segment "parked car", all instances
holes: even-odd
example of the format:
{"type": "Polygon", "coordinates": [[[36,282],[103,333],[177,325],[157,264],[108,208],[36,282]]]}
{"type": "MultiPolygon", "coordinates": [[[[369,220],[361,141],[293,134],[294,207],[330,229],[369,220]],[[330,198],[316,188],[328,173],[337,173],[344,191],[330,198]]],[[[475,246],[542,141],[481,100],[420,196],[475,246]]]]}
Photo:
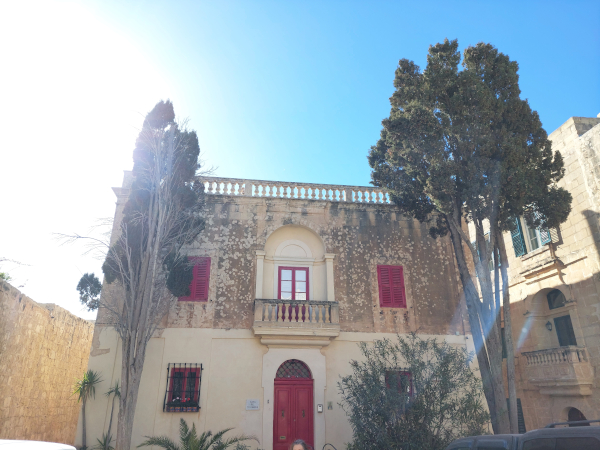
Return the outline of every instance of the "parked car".
{"type": "Polygon", "coordinates": [[[0,450],[76,450],[76,448],[70,445],[58,443],[44,442],[40,441],[20,440],[0,440],[0,450]]]}
{"type": "Polygon", "coordinates": [[[590,426],[591,424],[600,422],[600,420],[587,420],[585,421],[553,423],[542,429],[535,430],[522,434],[489,435],[468,437],[459,439],[451,443],[445,450],[490,450],[494,449],[517,450],[600,450],[600,426],[590,426]]]}

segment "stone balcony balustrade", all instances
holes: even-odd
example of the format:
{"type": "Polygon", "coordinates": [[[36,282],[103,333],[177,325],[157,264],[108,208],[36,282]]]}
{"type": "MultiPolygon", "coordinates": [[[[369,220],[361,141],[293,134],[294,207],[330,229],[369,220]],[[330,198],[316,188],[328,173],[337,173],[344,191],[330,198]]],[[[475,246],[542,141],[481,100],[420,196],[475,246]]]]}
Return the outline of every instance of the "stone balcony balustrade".
{"type": "Polygon", "coordinates": [[[255,299],[253,329],[255,336],[261,337],[261,343],[271,346],[283,345],[312,346],[322,347],[328,345],[332,339],[338,336],[340,332],[339,315],[339,303],[329,301],[302,301],[255,299]]]}
{"type": "Polygon", "coordinates": [[[210,177],[201,177],[200,181],[204,184],[205,192],[210,195],[224,195],[254,197],[317,200],[337,202],[367,203],[374,204],[390,204],[389,196],[383,189],[371,187],[302,183],[241,179],[210,177]]]}
{"type": "Polygon", "coordinates": [[[586,348],[578,346],[565,346],[561,347],[522,353],[526,360],[525,375],[529,383],[539,388],[541,394],[556,396],[585,396],[590,395],[594,377],[593,368],[590,364],[586,348]]]}

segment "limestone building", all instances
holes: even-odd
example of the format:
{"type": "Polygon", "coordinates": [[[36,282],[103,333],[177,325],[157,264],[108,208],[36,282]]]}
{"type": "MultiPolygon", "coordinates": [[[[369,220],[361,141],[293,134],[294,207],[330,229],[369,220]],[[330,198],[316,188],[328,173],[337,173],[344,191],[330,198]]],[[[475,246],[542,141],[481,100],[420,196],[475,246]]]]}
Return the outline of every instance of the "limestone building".
{"type": "MultiPolygon", "coordinates": [[[[341,450],[351,438],[351,428],[339,404],[338,377],[350,373],[350,360],[361,358],[357,343],[411,332],[442,337],[454,345],[473,349],[468,331],[462,294],[450,240],[429,238],[427,227],[401,216],[382,191],[368,187],[338,186],[217,178],[205,178],[207,228],[187,251],[195,264],[191,295],[176,302],[148,346],[133,430],[132,449],[150,435],[167,435],[177,440],[180,417],[195,425],[201,431],[228,428],[258,437],[260,449],[283,450],[296,438],[304,438],[318,450],[327,442],[341,450]]],[[[101,371],[104,381],[96,390],[103,392],[120,377],[120,351],[116,332],[105,324],[99,311],[88,368],[101,371]]],[[[110,400],[99,395],[88,403],[87,426],[88,442],[92,442],[108,428],[110,400]]],[[[126,174],[123,188],[114,188],[118,198],[117,211],[126,203],[130,174],[126,174]]]]}
{"type": "Polygon", "coordinates": [[[567,175],[558,183],[573,195],[572,210],[566,223],[562,224],[559,230],[531,230],[522,219],[518,219],[519,229],[512,235],[508,233],[504,235],[509,261],[510,295],[516,362],[518,396],[523,409],[522,416],[527,430],[539,428],[553,421],[563,421],[583,418],[600,419],[600,386],[597,376],[600,364],[600,118],[572,117],[550,135],[553,149],[561,151],[567,175]]]}

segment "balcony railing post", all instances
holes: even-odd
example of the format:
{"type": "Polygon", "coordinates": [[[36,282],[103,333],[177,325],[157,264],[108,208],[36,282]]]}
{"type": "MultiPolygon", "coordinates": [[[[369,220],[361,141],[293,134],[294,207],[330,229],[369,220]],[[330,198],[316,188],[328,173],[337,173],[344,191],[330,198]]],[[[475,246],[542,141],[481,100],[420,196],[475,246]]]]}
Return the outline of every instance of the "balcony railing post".
{"type": "Polygon", "coordinates": [[[331,323],[334,324],[338,324],[339,322],[339,304],[337,303],[332,303],[331,307],[331,323]]]}
{"type": "Polygon", "coordinates": [[[254,320],[257,321],[262,321],[264,320],[263,311],[264,307],[264,303],[261,299],[256,299],[255,302],[255,315],[254,320]]]}

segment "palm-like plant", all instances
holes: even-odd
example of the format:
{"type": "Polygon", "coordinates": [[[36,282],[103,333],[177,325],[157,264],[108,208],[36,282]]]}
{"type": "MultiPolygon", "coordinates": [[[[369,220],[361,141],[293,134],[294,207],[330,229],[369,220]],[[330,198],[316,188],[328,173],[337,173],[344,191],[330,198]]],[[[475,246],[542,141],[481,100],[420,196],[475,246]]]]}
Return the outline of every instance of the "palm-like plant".
{"type": "Polygon", "coordinates": [[[148,446],[155,446],[160,447],[166,450],[225,450],[235,444],[248,440],[257,440],[255,437],[242,435],[229,438],[223,439],[224,434],[231,430],[232,428],[225,429],[218,432],[213,435],[211,431],[204,432],[198,437],[194,423],[190,430],[184,419],[180,419],[180,445],[174,444],[176,443],[166,436],[152,437],[146,436],[147,440],[137,447],[148,446]]]}
{"type": "Polygon", "coordinates": [[[111,444],[113,438],[111,432],[115,403],[116,399],[121,397],[120,387],[119,384],[119,380],[117,380],[114,385],[105,394],[106,397],[110,398],[111,394],[113,396],[112,401],[111,408],[111,412],[110,416],[108,429],[106,433],[103,433],[102,438],[97,438],[98,444],[93,448],[96,450],[113,450],[114,448],[111,444]]]}
{"type": "Polygon", "coordinates": [[[95,386],[102,381],[99,373],[89,369],[80,380],[76,380],[73,390],[73,395],[78,395],[78,402],[82,401],[82,449],[87,449],[86,436],[86,427],[85,408],[87,400],[91,397],[95,397],[95,386]]]}

